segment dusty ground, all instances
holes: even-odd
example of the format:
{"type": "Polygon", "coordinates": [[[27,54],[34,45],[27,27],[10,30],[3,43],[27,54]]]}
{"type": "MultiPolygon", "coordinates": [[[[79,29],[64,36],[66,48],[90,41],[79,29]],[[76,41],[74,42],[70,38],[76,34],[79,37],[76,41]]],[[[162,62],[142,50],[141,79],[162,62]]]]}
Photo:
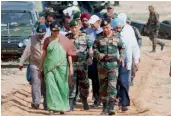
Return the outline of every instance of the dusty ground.
{"type": "MultiPolygon", "coordinates": [[[[145,37],[143,37],[143,46],[141,50],[141,59],[140,68],[134,82],[135,86],[131,87],[130,93],[131,99],[131,105],[128,112],[124,113],[120,112],[117,106],[115,109],[118,116],[126,115],[129,116],[167,116],[171,115],[170,109],[171,99],[171,79],[168,75],[169,69],[169,62],[171,59],[171,42],[168,40],[163,40],[167,45],[164,51],[161,52],[158,46],[158,51],[156,54],[148,52],[151,50],[151,42],[145,37]]],[[[18,116],[22,115],[27,116],[36,116],[47,115],[48,113],[47,111],[43,111],[42,104],[40,110],[32,110],[30,104],[31,104],[30,85],[26,82],[25,77],[25,69],[21,72],[14,68],[8,69],[2,69],[2,116],[18,116]],[[12,71],[12,75],[5,76],[12,71]]],[[[70,115],[99,115],[102,108],[92,109],[89,111],[80,111],[81,105],[79,102],[74,112],[65,114],[70,115]]],[[[92,104],[91,94],[89,97],[89,104],[92,104]]]]}
{"type": "MultiPolygon", "coordinates": [[[[171,77],[168,76],[169,70],[169,63],[171,60],[171,40],[163,40],[166,44],[165,50],[161,52],[159,46],[156,53],[148,53],[151,49],[151,43],[147,37],[143,37],[143,46],[141,49],[141,59],[140,68],[138,72],[134,81],[134,86],[130,90],[131,101],[131,105],[128,112],[124,113],[120,112],[117,106],[115,109],[118,116],[125,116],[123,115],[130,116],[171,116],[171,110],[170,112],[171,106],[171,77]]],[[[17,63],[11,63],[6,63],[2,63],[1,75],[2,93],[1,98],[2,96],[2,116],[39,116],[46,115],[49,113],[43,110],[42,105],[40,110],[31,109],[31,100],[30,87],[25,78],[25,69],[21,72],[16,68],[14,68],[17,63]],[[9,64],[13,64],[10,67],[9,64]]],[[[121,12],[126,11],[134,19],[139,20],[146,21],[148,17],[148,5],[152,5],[157,6],[157,11],[163,15],[161,15],[161,20],[168,19],[169,16],[171,16],[171,12],[170,8],[171,6],[171,2],[120,2],[121,6],[115,8],[116,11],[121,12]]],[[[66,115],[99,115],[102,109],[101,107],[96,109],[92,109],[89,111],[80,111],[81,105],[79,102],[74,112],[70,113],[67,112],[66,115]]],[[[89,97],[89,104],[92,104],[91,94],[89,97]]]]}

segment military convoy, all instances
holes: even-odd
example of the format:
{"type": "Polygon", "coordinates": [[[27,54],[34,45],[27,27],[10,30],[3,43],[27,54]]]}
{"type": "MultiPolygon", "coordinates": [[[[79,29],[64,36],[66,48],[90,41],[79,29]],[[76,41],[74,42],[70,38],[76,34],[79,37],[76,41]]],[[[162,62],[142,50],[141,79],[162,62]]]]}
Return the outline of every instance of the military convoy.
{"type": "MultiPolygon", "coordinates": [[[[30,37],[30,36],[33,32],[34,28],[34,24],[38,21],[39,15],[45,15],[47,11],[48,12],[54,12],[56,16],[56,18],[60,23],[62,20],[63,14],[63,10],[74,5],[76,5],[81,11],[85,11],[90,13],[91,14],[95,14],[99,12],[104,9],[105,9],[105,6],[109,1],[78,1],[79,2],[73,1],[38,1],[33,2],[19,1],[4,1],[2,2],[1,3],[1,59],[10,57],[15,58],[16,58],[20,57],[30,37]]],[[[159,35],[160,38],[164,38],[168,39],[171,38],[171,21],[163,21],[161,24],[159,35]]],[[[148,31],[146,31],[145,24],[140,22],[132,21],[132,25],[138,28],[142,35],[148,35],[148,31]]],[[[119,2],[110,1],[111,2],[109,3],[114,5],[113,6],[119,5],[119,2]]]]}

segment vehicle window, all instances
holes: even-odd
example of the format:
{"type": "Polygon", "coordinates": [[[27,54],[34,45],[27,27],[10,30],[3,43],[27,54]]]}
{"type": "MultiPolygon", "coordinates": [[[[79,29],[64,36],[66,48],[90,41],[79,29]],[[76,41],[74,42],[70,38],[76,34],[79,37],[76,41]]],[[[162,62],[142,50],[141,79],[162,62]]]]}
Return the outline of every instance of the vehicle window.
{"type": "Polygon", "coordinates": [[[33,26],[33,22],[32,18],[31,13],[19,12],[20,13],[16,12],[15,13],[13,12],[8,12],[10,13],[7,12],[3,13],[2,11],[1,15],[2,19],[1,17],[1,36],[29,36],[32,32],[33,26]]]}
{"type": "Polygon", "coordinates": [[[23,13],[16,13],[11,12],[7,13],[1,13],[1,18],[2,16],[1,23],[2,24],[4,25],[7,24],[5,25],[9,24],[10,26],[15,25],[32,26],[33,24],[31,23],[33,23],[31,15],[31,13],[27,13],[21,12],[23,13]]]}

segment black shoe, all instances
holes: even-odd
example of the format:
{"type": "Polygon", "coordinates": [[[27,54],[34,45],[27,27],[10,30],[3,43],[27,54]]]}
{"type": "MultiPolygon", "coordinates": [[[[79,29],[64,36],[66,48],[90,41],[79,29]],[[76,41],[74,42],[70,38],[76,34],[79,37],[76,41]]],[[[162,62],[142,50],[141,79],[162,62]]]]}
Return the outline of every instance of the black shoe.
{"type": "Polygon", "coordinates": [[[153,50],[149,53],[155,53],[156,51],[157,50],[153,50]]]}
{"type": "Polygon", "coordinates": [[[163,51],[165,44],[162,44],[161,47],[161,51],[163,51]]]}
{"type": "Polygon", "coordinates": [[[115,115],[114,108],[114,103],[115,105],[114,101],[110,101],[109,104],[109,113],[107,114],[111,115],[115,115]]]}
{"type": "Polygon", "coordinates": [[[87,101],[87,97],[86,99],[82,99],[83,107],[84,110],[89,110],[89,106],[87,101]]]}
{"type": "Polygon", "coordinates": [[[127,106],[122,106],[121,110],[124,112],[128,110],[127,106]]]}
{"type": "Polygon", "coordinates": [[[61,111],[60,114],[63,115],[64,113],[65,112],[61,111]]]}
{"type": "Polygon", "coordinates": [[[35,109],[39,109],[39,105],[37,104],[33,104],[32,102],[31,107],[35,109]]]}

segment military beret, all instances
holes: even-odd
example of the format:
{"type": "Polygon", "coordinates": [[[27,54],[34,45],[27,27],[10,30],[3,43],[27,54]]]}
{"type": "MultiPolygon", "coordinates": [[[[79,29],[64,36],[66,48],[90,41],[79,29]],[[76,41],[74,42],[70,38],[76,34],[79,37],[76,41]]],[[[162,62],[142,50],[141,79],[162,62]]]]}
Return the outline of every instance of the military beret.
{"type": "Polygon", "coordinates": [[[111,24],[111,22],[110,18],[106,18],[104,19],[103,19],[101,23],[101,27],[106,26],[109,24],[111,24]]]}
{"type": "Polygon", "coordinates": [[[70,27],[77,26],[78,25],[78,21],[73,19],[73,20],[70,21],[69,26],[70,27]]]}
{"type": "Polygon", "coordinates": [[[44,24],[38,24],[38,26],[36,30],[37,34],[45,34],[46,32],[46,25],[44,24]]]}
{"type": "Polygon", "coordinates": [[[155,7],[151,5],[147,8],[150,9],[155,7]]]}
{"type": "Polygon", "coordinates": [[[60,27],[57,21],[55,21],[50,24],[50,28],[52,31],[55,30],[59,31],[60,29],[60,27]]]}
{"type": "Polygon", "coordinates": [[[80,19],[81,15],[81,12],[76,12],[73,17],[73,19],[80,19]]]}

